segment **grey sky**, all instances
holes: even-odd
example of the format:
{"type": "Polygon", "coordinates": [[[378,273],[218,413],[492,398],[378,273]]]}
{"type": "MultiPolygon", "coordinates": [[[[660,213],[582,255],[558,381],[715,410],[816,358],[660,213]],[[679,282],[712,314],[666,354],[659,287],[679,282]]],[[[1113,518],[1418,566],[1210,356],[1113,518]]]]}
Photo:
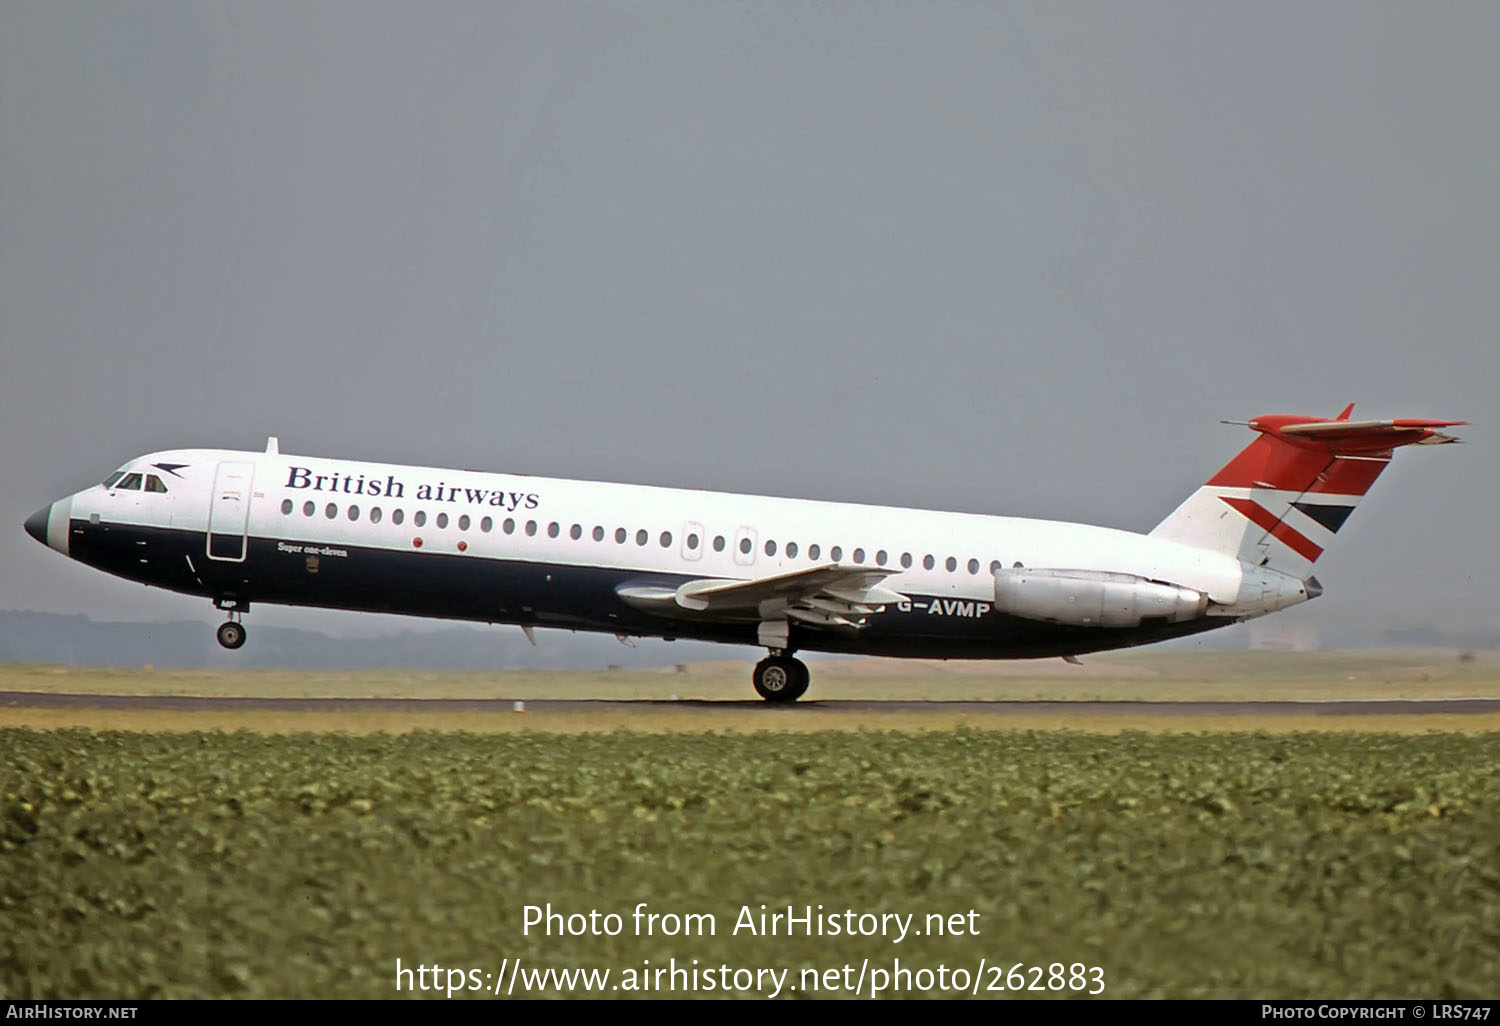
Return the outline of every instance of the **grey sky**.
{"type": "MultiPolygon", "coordinates": [[[[413,3],[5,2],[0,22],[0,608],[85,612],[98,618],[213,617],[207,603],[111,579],[48,553],[20,529],[26,514],[146,450],[190,445],[259,448],[276,433],[283,451],[1069,519],[1147,530],[1250,437],[1216,421],[1278,411],[1331,415],[1352,399],[1364,415],[1467,417],[1466,446],[1402,453],[1317,568],[1326,596],[1286,616],[1312,623],[1376,619],[1398,625],[1492,623],[1500,537],[1492,526],[1500,467],[1490,416],[1500,369],[1499,6],[1490,3],[998,4],[413,3]]],[[[361,631],[375,618],[256,609],[250,620],[361,631]]]]}

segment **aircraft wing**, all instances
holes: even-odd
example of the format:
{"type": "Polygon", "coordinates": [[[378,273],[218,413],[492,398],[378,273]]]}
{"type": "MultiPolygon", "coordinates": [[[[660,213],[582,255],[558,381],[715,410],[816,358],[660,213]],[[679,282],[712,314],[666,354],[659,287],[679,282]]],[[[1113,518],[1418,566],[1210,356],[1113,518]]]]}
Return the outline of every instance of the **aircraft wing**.
{"type": "Polygon", "coordinates": [[[828,564],[790,573],[748,580],[716,579],[708,578],[689,581],[675,588],[653,585],[620,587],[618,593],[625,602],[655,614],[697,619],[720,617],[741,620],[787,619],[818,626],[858,627],[865,616],[879,611],[881,606],[906,600],[904,595],[884,586],[883,581],[900,570],[835,564],[828,564]]]}

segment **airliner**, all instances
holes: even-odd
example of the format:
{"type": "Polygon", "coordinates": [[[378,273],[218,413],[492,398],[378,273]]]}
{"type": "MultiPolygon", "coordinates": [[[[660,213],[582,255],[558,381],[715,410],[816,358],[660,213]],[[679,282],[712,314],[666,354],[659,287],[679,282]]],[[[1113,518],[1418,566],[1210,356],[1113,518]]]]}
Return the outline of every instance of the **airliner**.
{"type": "Polygon", "coordinates": [[[158,452],[132,459],[97,484],[37,510],[23,525],[31,537],[68,557],[123,578],[209,599],[228,616],[216,636],[230,650],[246,643],[242,616],[257,602],[521,625],[532,642],[537,626],[614,633],[623,642],[646,636],[756,645],[769,651],[753,670],[753,688],[769,702],[795,702],[810,683],[800,651],[953,659],[1064,657],[1145,644],[1211,630],[1304,602],[1322,593],[1311,567],[1400,446],[1458,441],[1440,430],[1467,422],[1414,419],[1352,421],[1353,403],[1334,419],[1273,414],[1238,423],[1255,433],[1248,445],[1147,534],[1052,521],[283,455],[274,437],[263,452],[199,449],[158,452]]]}

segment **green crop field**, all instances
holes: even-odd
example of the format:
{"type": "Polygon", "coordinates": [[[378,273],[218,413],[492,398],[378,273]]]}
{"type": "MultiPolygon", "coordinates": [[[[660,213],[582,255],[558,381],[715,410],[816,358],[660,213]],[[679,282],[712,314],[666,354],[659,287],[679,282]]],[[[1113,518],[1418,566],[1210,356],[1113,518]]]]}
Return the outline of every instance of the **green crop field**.
{"type": "Polygon", "coordinates": [[[457,968],[485,987],[508,967],[611,970],[605,993],[622,996],[668,965],[729,974],[691,977],[699,994],[720,995],[735,970],[783,969],[782,997],[842,995],[858,971],[893,995],[961,968],[985,996],[1017,996],[989,986],[1050,981],[1052,963],[1099,968],[1107,997],[1494,997],[1500,979],[1500,734],[1162,734],[952,730],[922,732],[287,735],[0,729],[0,997],[397,997],[396,966],[457,968]],[[734,929],[745,907],[755,916],[778,911],[911,915],[912,935],[767,936],[734,929]],[[525,906],[550,906],[559,914],[619,914],[618,936],[527,933],[525,906]],[[630,913],[641,903],[662,917],[694,915],[705,935],[668,934],[670,917],[641,936],[630,913]],[[986,967],[1042,966],[1037,976],[980,972],[986,967]],[[925,930],[930,914],[960,933],[925,930]]]}

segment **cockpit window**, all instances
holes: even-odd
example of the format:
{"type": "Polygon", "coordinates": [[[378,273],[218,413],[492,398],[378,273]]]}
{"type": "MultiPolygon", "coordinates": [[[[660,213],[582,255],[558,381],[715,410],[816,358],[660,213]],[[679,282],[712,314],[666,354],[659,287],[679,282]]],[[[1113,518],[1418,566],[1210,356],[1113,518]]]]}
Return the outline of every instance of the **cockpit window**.
{"type": "Polygon", "coordinates": [[[139,473],[129,473],[115,485],[117,490],[140,490],[142,486],[142,475],[139,473]]]}
{"type": "Polygon", "coordinates": [[[108,476],[103,482],[103,486],[107,488],[113,488],[119,480],[125,476],[123,471],[116,471],[108,476]]]}
{"type": "Polygon", "coordinates": [[[166,493],[168,489],[159,477],[153,474],[147,474],[145,481],[145,491],[156,493],[166,493]]]}

